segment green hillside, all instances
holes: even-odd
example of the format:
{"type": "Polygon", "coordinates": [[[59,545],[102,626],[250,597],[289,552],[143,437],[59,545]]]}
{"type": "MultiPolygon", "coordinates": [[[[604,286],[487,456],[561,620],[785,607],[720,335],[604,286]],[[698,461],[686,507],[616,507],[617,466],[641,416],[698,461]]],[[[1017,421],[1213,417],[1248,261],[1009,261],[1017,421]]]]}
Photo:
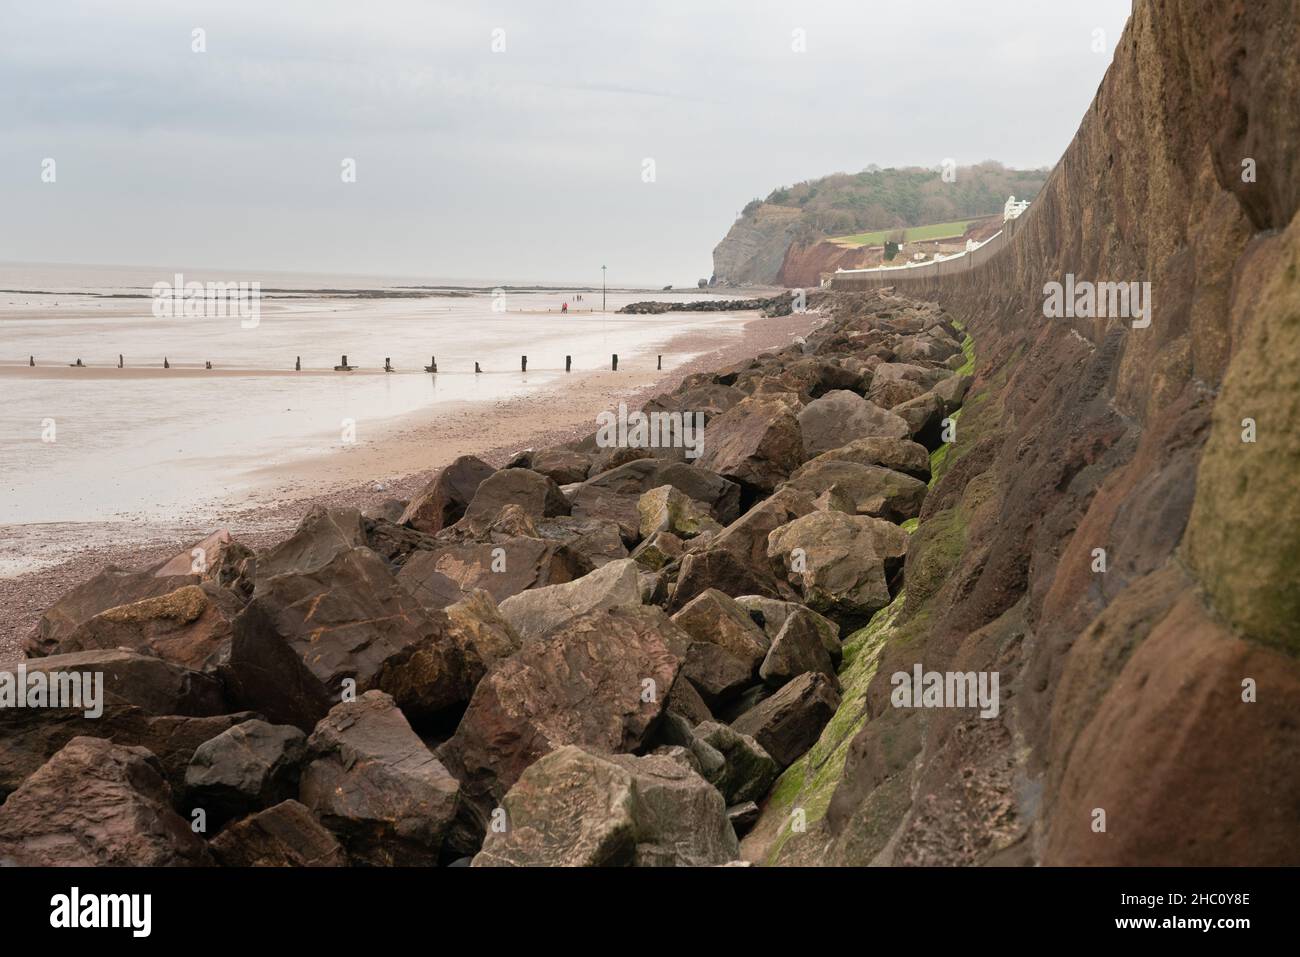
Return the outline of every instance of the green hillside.
{"type": "MultiPolygon", "coordinates": [[[[960,237],[974,220],[958,220],[958,221],[906,228],[903,232],[903,239],[907,242],[932,241],[960,237]]],[[[893,229],[883,229],[846,236],[833,237],[832,241],[840,245],[855,246],[882,245],[890,235],[897,231],[893,229]]]]}
{"type": "Polygon", "coordinates": [[[801,210],[796,238],[804,241],[827,237],[842,237],[928,224],[949,225],[1001,212],[1008,195],[1032,199],[1046,180],[1049,170],[1013,170],[991,160],[971,166],[957,168],[954,182],[944,182],[938,168],[868,168],[858,173],[837,173],[774,190],[765,200],[756,198],[745,207],[742,219],[753,213],[763,202],[801,210]]]}

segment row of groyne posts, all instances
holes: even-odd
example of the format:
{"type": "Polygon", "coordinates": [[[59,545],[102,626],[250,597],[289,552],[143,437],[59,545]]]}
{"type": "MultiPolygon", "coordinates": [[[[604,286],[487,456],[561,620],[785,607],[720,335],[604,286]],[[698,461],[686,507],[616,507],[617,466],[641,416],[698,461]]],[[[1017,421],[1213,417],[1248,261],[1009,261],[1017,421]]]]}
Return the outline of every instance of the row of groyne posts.
{"type": "MultiPolygon", "coordinates": [[[[359,366],[349,364],[348,356],[344,353],[339,364],[332,367],[335,372],[349,372],[357,370],[359,366]]],[[[439,372],[436,356],[430,356],[430,364],[423,366],[423,372],[434,374],[439,372]]],[[[399,371],[391,365],[391,357],[385,357],[383,371],[390,373],[399,371]]],[[[611,354],[611,371],[617,371],[619,360],[618,354],[611,354]]],[[[520,372],[527,372],[528,357],[524,354],[520,359],[520,372]]],[[[565,355],[565,373],[572,372],[572,356],[565,355]]],[[[74,368],[88,368],[79,357],[75,362],[68,364],[74,368]]],[[[301,356],[295,358],[295,371],[302,371],[301,356]]],[[[474,361],[474,374],[482,374],[483,371],[479,362],[474,361]]],[[[119,354],[116,368],[124,368],[124,356],[119,354]]],[[[162,365],[164,369],[172,368],[168,357],[164,357],[162,365]]],[[[657,356],[657,370],[662,370],[662,354],[657,356]]],[[[29,355],[29,367],[36,367],[34,355],[29,355]]],[[[206,361],[204,368],[208,370],[214,369],[211,361],[206,361]]]]}
{"type": "MultiPolygon", "coordinates": [[[[359,367],[349,364],[347,355],[342,355],[340,364],[333,366],[334,371],[343,372],[353,371],[359,367]]],[[[430,364],[423,366],[423,372],[434,374],[439,372],[436,356],[430,356],[430,364]]],[[[384,372],[398,372],[391,364],[391,357],[386,357],[384,363],[384,372]]],[[[528,362],[528,357],[524,354],[520,359],[520,372],[527,372],[528,362]]],[[[617,371],[619,360],[618,354],[611,354],[611,371],[617,371]]],[[[572,372],[572,356],[565,355],[565,372],[572,372]]],[[[479,362],[474,361],[474,373],[480,375],[483,371],[479,362]]],[[[662,370],[662,355],[657,355],[657,369],[662,370]]],[[[295,363],[295,370],[301,370],[300,356],[295,363]]]]}

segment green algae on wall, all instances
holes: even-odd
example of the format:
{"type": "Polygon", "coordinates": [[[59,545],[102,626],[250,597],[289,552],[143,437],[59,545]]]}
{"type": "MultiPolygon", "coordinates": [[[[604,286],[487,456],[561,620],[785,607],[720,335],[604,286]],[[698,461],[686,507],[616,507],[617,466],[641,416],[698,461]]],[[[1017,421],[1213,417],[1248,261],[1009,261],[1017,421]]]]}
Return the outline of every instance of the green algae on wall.
{"type": "Polygon", "coordinates": [[[909,545],[909,554],[906,566],[907,591],[911,597],[908,603],[909,611],[918,610],[938,591],[957,564],[965,548],[968,534],[968,517],[961,506],[938,511],[915,534],[909,545]]]}
{"type": "Polygon", "coordinates": [[[1198,468],[1196,496],[1183,549],[1216,611],[1245,638],[1300,656],[1300,513],[1300,378],[1300,221],[1299,217],[1286,232],[1276,277],[1261,298],[1258,311],[1232,361],[1214,408],[1212,429],[1198,468]],[[1253,425],[1254,435],[1246,439],[1248,421],[1253,425]]]}
{"type": "Polygon", "coordinates": [[[903,604],[904,595],[901,591],[889,605],[877,612],[868,624],[845,639],[839,676],[842,698],[840,706],[823,730],[816,744],[781,775],[769,796],[754,830],[757,835],[763,830],[776,831],[776,838],[764,863],[777,864],[790,841],[804,836],[793,830],[795,809],[803,810],[803,822],[809,830],[823,817],[842,772],[849,746],[866,721],[866,691],[875,674],[882,650],[891,635],[893,624],[903,604]]]}
{"type": "MultiPolygon", "coordinates": [[[[952,463],[950,456],[954,443],[944,443],[930,455],[931,478],[929,484],[932,489],[942,474],[952,463]]],[[[976,357],[973,338],[967,333],[962,341],[962,351],[967,361],[955,371],[953,375],[972,375],[975,369],[976,357]]],[[[949,415],[949,419],[954,423],[958,422],[966,404],[949,415]]],[[[960,331],[964,331],[964,324],[954,320],[953,325],[960,331]]],[[[976,401],[973,397],[970,402],[976,401]]]]}
{"type": "MultiPolygon", "coordinates": [[[[950,465],[949,458],[956,443],[949,443],[945,442],[932,452],[929,457],[931,477],[929,483],[929,488],[934,488],[942,474],[950,465]]],[[[958,423],[963,409],[958,409],[948,416],[949,420],[953,423],[958,423]]]]}
{"type": "Polygon", "coordinates": [[[975,359],[974,342],[971,336],[967,333],[962,343],[962,351],[967,361],[955,371],[957,375],[966,375],[973,374],[975,366],[975,359]]]}

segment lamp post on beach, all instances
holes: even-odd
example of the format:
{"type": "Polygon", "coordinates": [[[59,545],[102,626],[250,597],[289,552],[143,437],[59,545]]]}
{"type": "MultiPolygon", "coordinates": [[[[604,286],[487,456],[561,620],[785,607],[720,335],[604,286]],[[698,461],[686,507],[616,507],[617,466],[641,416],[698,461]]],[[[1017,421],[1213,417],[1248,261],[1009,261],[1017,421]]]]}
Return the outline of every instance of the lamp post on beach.
{"type": "Polygon", "coordinates": [[[605,304],[605,296],[606,284],[605,279],[607,266],[602,265],[602,312],[604,312],[606,307],[605,304]]]}

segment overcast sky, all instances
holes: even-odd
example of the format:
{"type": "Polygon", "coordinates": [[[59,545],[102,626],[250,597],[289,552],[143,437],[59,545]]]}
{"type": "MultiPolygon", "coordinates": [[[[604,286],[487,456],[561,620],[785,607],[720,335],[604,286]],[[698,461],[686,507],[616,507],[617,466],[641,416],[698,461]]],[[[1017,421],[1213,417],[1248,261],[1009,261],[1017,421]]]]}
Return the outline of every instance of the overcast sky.
{"type": "Polygon", "coordinates": [[[688,283],[711,272],[711,252],[746,201],[787,183],[865,167],[999,160],[1017,167],[1051,166],[1067,146],[1099,84],[1129,12],[1130,0],[963,0],[818,2],[814,0],[481,2],[223,0],[219,2],[0,0],[0,259],[428,276],[445,279],[598,281],[604,263],[611,283],[688,283]],[[43,159],[55,159],[56,183],[41,182],[43,159]],[[206,53],[192,52],[194,28],[206,31],[206,53]],[[342,162],[356,162],[356,183],[342,182],[342,162]],[[654,160],[654,182],[643,182],[646,159],[654,160]]]}

